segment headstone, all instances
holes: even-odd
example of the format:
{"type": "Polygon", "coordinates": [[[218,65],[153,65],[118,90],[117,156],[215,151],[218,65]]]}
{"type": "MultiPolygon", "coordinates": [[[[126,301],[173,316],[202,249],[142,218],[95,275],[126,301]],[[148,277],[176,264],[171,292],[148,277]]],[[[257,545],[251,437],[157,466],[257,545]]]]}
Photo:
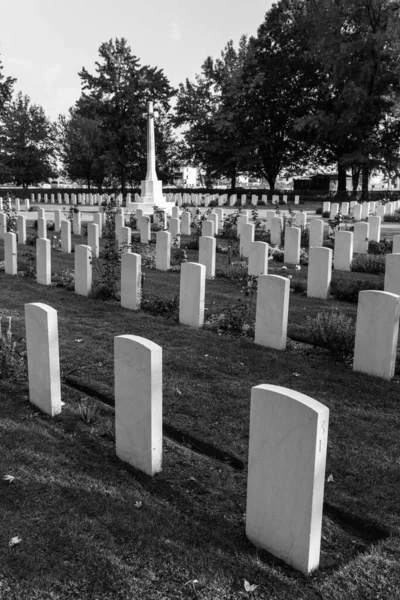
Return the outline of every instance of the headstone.
{"type": "Polygon", "coordinates": [[[271,244],[274,245],[280,245],[281,241],[281,232],[283,228],[283,219],[280,217],[273,217],[271,221],[271,244]]]}
{"type": "Polygon", "coordinates": [[[368,248],[369,228],[369,223],[364,222],[360,223],[355,223],[354,228],[354,253],[367,253],[368,248]]]}
{"type": "Polygon", "coordinates": [[[88,296],[92,289],[92,273],[91,252],[91,248],[86,245],[75,245],[75,294],[79,295],[88,296]]]}
{"type": "Polygon", "coordinates": [[[348,216],[349,214],[349,202],[343,202],[341,205],[341,214],[344,216],[348,216]]]}
{"type": "Polygon", "coordinates": [[[51,194],[50,199],[50,203],[53,204],[55,203],[55,198],[54,194],[51,194]]]}
{"type": "Polygon", "coordinates": [[[250,249],[251,245],[254,241],[255,231],[255,225],[250,223],[245,223],[241,226],[240,245],[240,255],[248,259],[250,255],[250,249]]]}
{"type": "Polygon", "coordinates": [[[179,207],[175,206],[172,207],[171,217],[175,219],[179,219],[180,213],[179,207]]]}
{"type": "Polygon", "coordinates": [[[327,201],[323,203],[323,213],[328,212],[330,213],[331,211],[331,203],[327,201]]]}
{"type": "Polygon", "coordinates": [[[202,235],[199,239],[199,264],[206,266],[206,279],[211,279],[215,277],[216,253],[216,241],[215,237],[204,237],[202,235]]]}
{"type": "Polygon", "coordinates": [[[26,217],[23,215],[18,215],[17,222],[18,240],[18,244],[26,244],[26,217]]]}
{"type": "Polygon", "coordinates": [[[181,264],[180,287],[179,323],[197,328],[203,327],[204,322],[205,285],[206,271],[206,266],[197,263],[187,262],[181,264]]]}
{"type": "Polygon", "coordinates": [[[361,218],[362,211],[362,207],[360,204],[356,204],[354,207],[353,213],[353,217],[355,221],[360,221],[362,217],[361,218]]]}
{"type": "Polygon", "coordinates": [[[45,285],[47,286],[51,284],[51,245],[50,240],[42,238],[36,238],[36,280],[38,284],[45,285]]]}
{"type": "Polygon", "coordinates": [[[38,218],[42,218],[44,219],[46,218],[45,209],[41,207],[38,207],[38,218]]]}
{"type": "Polygon", "coordinates": [[[322,246],[323,242],[324,223],[323,219],[314,219],[310,221],[309,232],[309,247],[316,246],[322,246]]]}
{"type": "Polygon", "coordinates": [[[28,198],[26,198],[25,201],[25,210],[28,211],[30,210],[30,202],[28,198]]]}
{"type": "Polygon", "coordinates": [[[297,227],[288,227],[285,229],[284,250],[284,262],[290,264],[294,264],[296,265],[300,263],[300,248],[301,230],[297,227]]]}
{"type": "Polygon", "coordinates": [[[386,379],[392,379],[394,376],[398,335],[400,310],[400,296],[387,292],[367,290],[359,292],[358,301],[354,355],[353,370],[358,371],[386,379]]]}
{"type": "Polygon", "coordinates": [[[272,226],[272,219],[276,216],[274,211],[267,210],[266,213],[266,230],[271,232],[272,226]]]}
{"type": "Polygon", "coordinates": [[[219,218],[217,214],[216,213],[212,213],[206,218],[214,223],[214,228],[215,236],[217,236],[219,232],[219,218]]]}
{"type": "Polygon", "coordinates": [[[363,219],[367,219],[369,214],[369,207],[368,202],[364,202],[361,206],[361,218],[363,219]]]}
{"type": "Polygon", "coordinates": [[[377,216],[384,217],[386,213],[386,206],[384,205],[379,205],[376,210],[377,216]]]}
{"type": "Polygon", "coordinates": [[[121,256],[121,307],[132,310],[136,310],[140,309],[141,301],[141,255],[135,253],[127,252],[121,256]]]}
{"type": "Polygon", "coordinates": [[[309,259],[307,285],[307,297],[314,298],[327,299],[329,295],[330,290],[332,266],[332,249],[321,247],[311,247],[309,250],[309,259]]]}
{"type": "Polygon", "coordinates": [[[154,343],[142,337],[130,335],[123,335],[114,337],[115,409],[115,430],[116,454],[122,460],[151,476],[161,471],[162,461],[162,348],[154,343]]]}
{"type": "Polygon", "coordinates": [[[15,210],[18,212],[20,212],[20,199],[16,198],[15,201],[15,210]]]}
{"type": "MultiPolygon", "coordinates": [[[[263,194],[261,200],[263,205],[267,205],[268,201],[268,196],[265,194],[263,194]]],[[[297,198],[298,198],[298,196],[294,197],[297,198]]],[[[295,202],[296,204],[296,200],[295,198],[295,202]]]]}
{"type": "Polygon", "coordinates": [[[81,235],[81,213],[79,212],[74,212],[73,217],[73,234],[76,235],[81,235]]]}
{"type": "Polygon", "coordinates": [[[400,253],[394,253],[392,254],[386,254],[385,265],[384,287],[384,291],[387,292],[398,295],[400,296],[400,253]]]}
{"type": "Polygon", "coordinates": [[[307,575],[319,566],[329,414],[329,409],[315,400],[299,392],[275,385],[258,385],[251,389],[251,401],[246,514],[246,535],[255,545],[264,549],[307,575]]]}
{"type": "Polygon", "coordinates": [[[179,247],[180,247],[180,220],[177,218],[171,218],[169,222],[169,230],[171,234],[171,237],[172,243],[179,247]]]}
{"type": "Polygon", "coordinates": [[[30,402],[36,406],[43,412],[51,416],[61,413],[62,404],[61,399],[61,391],[57,311],[53,308],[41,303],[25,304],[25,318],[27,359],[29,386],[29,394],[30,402]]]}
{"type": "Polygon", "coordinates": [[[156,270],[168,271],[170,268],[171,241],[171,234],[166,231],[160,231],[156,233],[156,270]]]}
{"type": "Polygon", "coordinates": [[[295,225],[299,227],[306,227],[307,223],[307,213],[305,212],[298,212],[300,213],[296,213],[295,220],[295,225]]]}
{"type": "MultiPolygon", "coordinates": [[[[118,242],[119,250],[122,250],[122,252],[130,252],[131,248],[131,228],[129,227],[121,227],[119,230],[119,235],[118,242]]],[[[141,243],[145,243],[147,242],[142,242],[142,237],[141,239],[141,243]]]]}
{"type": "Polygon", "coordinates": [[[279,350],[285,350],[286,346],[290,284],[288,278],[274,275],[260,275],[258,279],[255,330],[255,343],[260,345],[279,350]]]}
{"type": "Polygon", "coordinates": [[[11,232],[6,232],[4,235],[4,255],[5,269],[5,273],[9,275],[17,275],[17,245],[16,234],[11,232]]]}
{"type": "Polygon", "coordinates": [[[392,252],[395,253],[400,253],[400,236],[399,234],[393,236],[393,245],[392,252]]]}
{"type": "Polygon", "coordinates": [[[237,220],[237,235],[240,239],[241,234],[241,230],[243,225],[245,225],[249,223],[249,218],[247,210],[245,211],[243,211],[240,215],[237,220]]]}
{"type": "Polygon", "coordinates": [[[65,253],[71,253],[71,224],[69,220],[65,220],[67,221],[62,221],[61,226],[61,251],[65,253]]]}
{"type": "Polygon", "coordinates": [[[181,229],[182,235],[190,236],[191,234],[191,214],[189,211],[185,210],[182,212],[182,216],[181,229]]]}
{"type": "Polygon", "coordinates": [[[119,242],[120,232],[121,227],[124,227],[125,225],[125,218],[123,214],[116,214],[115,217],[115,233],[117,241],[119,242]]]}
{"type": "Polygon", "coordinates": [[[332,203],[331,206],[330,217],[331,219],[335,217],[339,212],[339,204],[337,203],[332,203]]]}
{"type": "Polygon", "coordinates": [[[47,237],[47,224],[46,219],[42,218],[38,218],[37,225],[38,223],[38,230],[37,228],[38,233],[38,237],[41,238],[46,239],[47,237]]]}
{"type": "Polygon", "coordinates": [[[61,219],[62,219],[61,215],[61,211],[56,209],[55,211],[54,209],[54,217],[55,229],[54,227],[55,232],[60,232],[61,230],[61,219]]]}
{"type": "Polygon", "coordinates": [[[202,222],[202,236],[207,237],[214,237],[215,235],[215,227],[214,222],[209,220],[206,220],[202,222]]]}
{"type": "Polygon", "coordinates": [[[221,232],[223,227],[224,215],[224,209],[220,207],[218,207],[214,209],[215,214],[218,216],[218,232],[221,232]]]}
{"type": "Polygon", "coordinates": [[[353,257],[353,233],[349,231],[336,231],[335,235],[334,246],[334,270],[347,271],[351,271],[351,264],[353,257]]]}
{"type": "Polygon", "coordinates": [[[381,228],[381,217],[377,216],[369,216],[368,219],[369,227],[370,225],[369,232],[369,240],[371,241],[380,242],[381,228]]]}
{"type": "MultiPolygon", "coordinates": [[[[92,251],[92,257],[97,258],[99,257],[99,226],[94,223],[88,223],[88,245],[92,251]]],[[[131,230],[128,227],[129,233],[131,230]]]]}
{"type": "Polygon", "coordinates": [[[256,241],[251,243],[250,248],[250,254],[248,264],[248,274],[256,276],[262,275],[266,275],[268,272],[268,251],[269,247],[267,243],[260,241],[256,241]]]}

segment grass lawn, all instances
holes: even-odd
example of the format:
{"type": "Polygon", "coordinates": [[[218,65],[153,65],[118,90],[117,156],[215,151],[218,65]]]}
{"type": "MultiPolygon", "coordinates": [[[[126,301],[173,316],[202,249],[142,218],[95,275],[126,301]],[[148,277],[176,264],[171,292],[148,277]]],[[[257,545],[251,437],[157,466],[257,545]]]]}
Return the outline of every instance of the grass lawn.
{"type": "MultiPolygon", "coordinates": [[[[324,350],[293,340],[284,353],[254,345],[246,339],[222,336],[207,330],[192,330],[162,316],[124,310],[116,303],[80,297],[62,288],[38,286],[34,280],[0,274],[0,304],[2,316],[13,316],[13,331],[17,340],[24,337],[24,303],[43,302],[58,310],[63,413],[52,419],[38,412],[29,402],[26,383],[0,381],[0,437],[1,475],[14,475],[12,483],[0,481],[0,597],[12,600],[201,599],[218,600],[248,597],[267,599],[400,599],[400,521],[399,498],[400,464],[399,426],[400,376],[389,382],[352,372],[350,365],[333,362],[324,350]],[[330,407],[330,422],[320,569],[308,579],[249,543],[245,536],[246,469],[251,387],[263,383],[281,385],[306,394],[330,407]],[[116,459],[113,437],[113,337],[122,334],[142,335],[163,347],[163,394],[164,438],[163,471],[152,479],[116,459]],[[101,409],[96,420],[88,425],[79,416],[79,398],[89,394],[101,409]],[[244,591],[243,579],[258,586],[252,595],[244,591]],[[20,535],[21,543],[9,548],[9,539],[20,535]]],[[[333,300],[321,301],[307,299],[305,295],[291,294],[289,310],[289,338],[305,338],[305,316],[336,307],[355,319],[356,305],[333,300]]],[[[227,280],[216,280],[206,283],[206,306],[211,312],[244,300],[239,289],[227,280]]],[[[179,273],[145,270],[144,292],[169,297],[179,292],[179,273]]],[[[53,273],[73,266],[74,256],[52,252],[53,273]]],[[[379,279],[383,277],[353,273],[333,275],[337,277],[379,279]]],[[[282,264],[275,263],[269,270],[282,275],[282,264]]],[[[292,276],[306,278],[306,266],[292,276]]],[[[197,252],[189,251],[188,260],[197,260],[197,252]]],[[[218,255],[221,266],[227,257],[218,255]]]]}

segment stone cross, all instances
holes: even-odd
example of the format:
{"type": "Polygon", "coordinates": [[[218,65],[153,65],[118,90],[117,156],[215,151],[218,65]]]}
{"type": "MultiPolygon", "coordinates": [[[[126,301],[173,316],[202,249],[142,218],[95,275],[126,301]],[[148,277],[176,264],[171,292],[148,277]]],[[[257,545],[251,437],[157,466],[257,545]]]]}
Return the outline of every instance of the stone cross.
{"type": "Polygon", "coordinates": [[[142,115],[143,117],[147,117],[147,169],[146,180],[151,181],[156,181],[157,177],[155,163],[155,148],[154,125],[154,118],[158,118],[158,112],[153,110],[153,102],[149,101],[147,104],[147,112],[142,115]]]}

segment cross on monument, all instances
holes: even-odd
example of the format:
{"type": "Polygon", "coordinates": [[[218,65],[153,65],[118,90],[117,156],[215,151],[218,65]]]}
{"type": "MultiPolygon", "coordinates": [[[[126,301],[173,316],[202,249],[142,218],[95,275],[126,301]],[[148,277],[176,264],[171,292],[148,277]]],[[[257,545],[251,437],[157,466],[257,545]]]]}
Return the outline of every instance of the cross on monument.
{"type": "Polygon", "coordinates": [[[159,114],[158,112],[153,110],[153,102],[149,101],[147,104],[147,112],[142,115],[143,117],[147,117],[147,166],[146,181],[157,181],[157,177],[155,163],[155,148],[154,125],[154,118],[158,118],[159,114]]]}

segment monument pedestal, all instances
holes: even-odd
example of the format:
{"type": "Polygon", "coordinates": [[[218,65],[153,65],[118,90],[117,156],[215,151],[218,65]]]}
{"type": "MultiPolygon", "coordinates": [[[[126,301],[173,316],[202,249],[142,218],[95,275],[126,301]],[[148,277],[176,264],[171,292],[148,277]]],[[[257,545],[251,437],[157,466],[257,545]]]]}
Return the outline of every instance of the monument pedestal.
{"type": "Polygon", "coordinates": [[[166,201],[166,197],[162,193],[162,182],[159,180],[146,180],[141,181],[141,195],[140,199],[137,198],[135,202],[130,202],[126,205],[127,210],[134,210],[141,209],[144,215],[153,214],[154,210],[154,207],[164,210],[167,214],[171,216],[173,203],[166,201]]]}

